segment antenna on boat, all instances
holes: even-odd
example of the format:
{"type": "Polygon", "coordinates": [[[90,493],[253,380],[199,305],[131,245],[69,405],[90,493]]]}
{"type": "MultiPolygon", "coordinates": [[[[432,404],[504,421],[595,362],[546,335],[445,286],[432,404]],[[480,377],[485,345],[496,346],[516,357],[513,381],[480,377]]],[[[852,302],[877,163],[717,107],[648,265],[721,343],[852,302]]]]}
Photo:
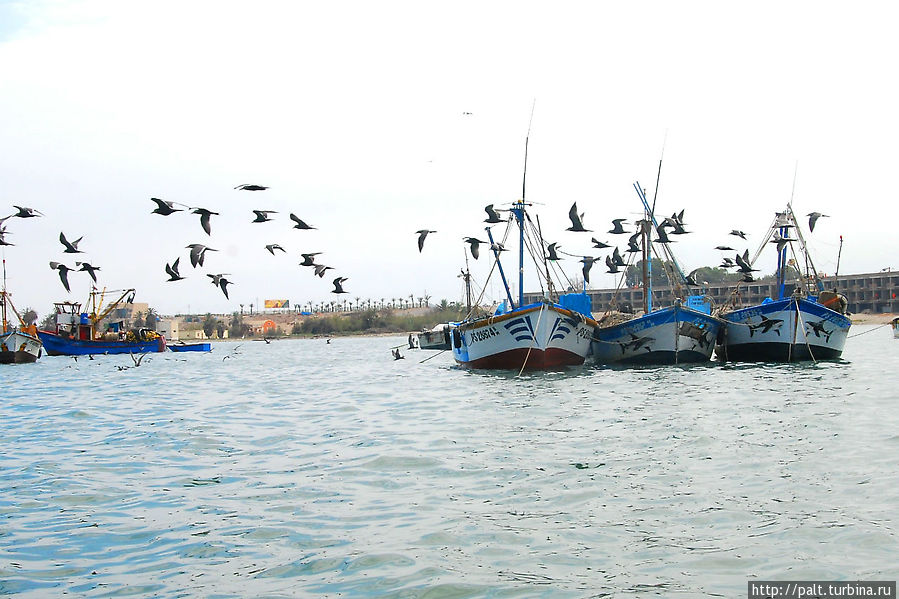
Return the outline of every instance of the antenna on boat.
{"type": "Polygon", "coordinates": [[[526,196],[526,173],[527,167],[528,145],[529,137],[531,130],[536,101],[534,97],[532,104],[532,108],[529,121],[528,129],[525,142],[524,165],[523,171],[522,194],[522,203],[524,203],[526,196]]]}

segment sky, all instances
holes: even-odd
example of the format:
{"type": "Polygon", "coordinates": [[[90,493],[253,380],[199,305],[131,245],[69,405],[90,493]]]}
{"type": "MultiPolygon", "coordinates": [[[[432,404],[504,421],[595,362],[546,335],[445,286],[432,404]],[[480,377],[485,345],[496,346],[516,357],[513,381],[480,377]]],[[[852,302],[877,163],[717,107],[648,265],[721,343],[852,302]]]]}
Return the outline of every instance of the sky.
{"type": "MultiPolygon", "coordinates": [[[[484,205],[506,206],[521,198],[525,143],[528,138],[526,199],[539,216],[544,237],[574,255],[605,256],[588,241],[592,237],[626,246],[626,237],[608,235],[612,218],[637,219],[641,207],[631,184],[637,181],[652,194],[661,159],[658,212],[685,211],[686,234],[673,247],[685,270],[720,263],[720,243],[753,252],[776,213],[792,199],[796,213],[823,212],[809,243],[818,270],[833,275],[842,234],[841,274],[897,269],[892,174],[899,163],[899,93],[894,64],[899,52],[896,3],[776,2],[283,2],[60,0],[0,1],[0,218],[24,205],[42,211],[44,217],[5,221],[11,246],[0,247],[14,304],[46,315],[54,301],[84,301],[91,285],[86,272],[70,273],[72,292],[67,294],[49,261],[100,265],[99,287],[129,289],[161,313],[230,313],[275,297],[292,303],[409,297],[461,301],[466,235],[485,239],[484,205]],[[151,196],[217,212],[208,237],[194,214],[154,215],[151,196]],[[299,264],[302,252],[322,252],[317,261],[335,268],[320,279],[299,264]],[[186,246],[195,242],[211,247],[203,268],[191,269],[186,246]],[[568,210],[575,201],[591,234],[569,232],[568,210]],[[63,254],[58,233],[81,240],[82,255],[63,254]],[[230,300],[204,275],[228,272],[230,300]],[[164,266],[180,256],[181,282],[167,282],[164,266]],[[252,224],[253,209],[276,210],[272,223],[252,224]],[[292,230],[291,212],[317,228],[309,231],[292,230]],[[330,293],[335,276],[347,277],[343,298],[330,293]],[[260,193],[233,189],[244,182],[270,186],[260,193]],[[415,231],[434,230],[419,253],[415,231]],[[276,242],[288,251],[272,257],[263,246],[276,242]],[[747,232],[747,243],[726,234],[734,228],[747,232]]],[[[491,264],[483,256],[469,263],[475,282],[486,287],[485,301],[502,300],[502,286],[486,279],[491,264]]],[[[592,288],[613,287],[616,280],[597,265],[590,274],[592,288]]],[[[759,259],[762,273],[774,270],[773,249],[759,259]]],[[[573,277],[581,267],[575,257],[563,265],[573,277]]],[[[537,289],[536,278],[527,274],[525,291],[537,289]]]]}

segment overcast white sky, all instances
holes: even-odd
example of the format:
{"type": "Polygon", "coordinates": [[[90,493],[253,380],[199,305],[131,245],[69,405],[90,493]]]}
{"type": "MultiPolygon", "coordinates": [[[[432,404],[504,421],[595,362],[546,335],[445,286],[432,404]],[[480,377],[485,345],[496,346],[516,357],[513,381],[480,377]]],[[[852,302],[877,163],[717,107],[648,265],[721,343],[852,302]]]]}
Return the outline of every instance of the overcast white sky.
{"type": "MultiPolygon", "coordinates": [[[[835,267],[840,234],[845,238],[840,272],[870,272],[898,266],[894,218],[899,99],[896,74],[898,5],[893,2],[445,2],[153,2],[24,0],[0,2],[0,217],[18,205],[34,207],[47,216],[6,221],[12,247],[1,248],[15,302],[45,314],[57,299],[84,300],[90,285],[86,273],[71,273],[72,294],[66,294],[48,261],[75,262],[58,241],[59,232],[82,240],[83,259],[101,267],[100,282],[112,289],[135,287],[138,298],[162,312],[230,312],[268,298],[288,298],[292,303],[335,299],[330,280],[341,275],[351,298],[420,297],[461,299],[462,236],[484,237],[485,204],[505,205],[520,197],[524,142],[532,105],[536,99],[529,149],[527,198],[537,204],[545,237],[573,254],[590,254],[589,235],[566,232],[568,209],[574,200],[599,239],[627,243],[606,233],[615,217],[633,218],[640,209],[631,182],[651,188],[666,135],[659,205],[662,215],[684,208],[688,234],[674,246],[686,269],[720,262],[716,244],[739,241],[726,233],[736,227],[750,233],[751,252],[774,215],[789,201],[798,162],[794,203],[797,213],[825,212],[811,238],[818,268],[831,274],[835,267]],[[218,211],[208,238],[195,215],[152,216],[152,196],[218,211]],[[298,265],[300,252],[323,251],[318,261],[336,267],[322,280],[298,265]],[[191,269],[185,245],[196,242],[216,248],[203,269],[191,269]],[[233,281],[228,302],[204,274],[221,272],[233,281]],[[181,255],[182,282],[167,283],[163,265],[181,255]],[[275,223],[251,224],[252,209],[278,210],[275,223]],[[319,228],[314,231],[291,230],[290,211],[319,228]],[[435,229],[419,255],[414,231],[435,229]],[[234,191],[242,182],[269,185],[268,192],[234,191]],[[263,246],[275,241],[289,251],[272,258],[263,246]]],[[[590,277],[594,287],[613,286],[612,276],[597,266],[590,277]]],[[[481,283],[490,266],[484,255],[471,269],[481,283]]],[[[574,275],[581,265],[571,258],[566,269],[574,275]]],[[[761,269],[773,270],[773,254],[761,269]]]]}

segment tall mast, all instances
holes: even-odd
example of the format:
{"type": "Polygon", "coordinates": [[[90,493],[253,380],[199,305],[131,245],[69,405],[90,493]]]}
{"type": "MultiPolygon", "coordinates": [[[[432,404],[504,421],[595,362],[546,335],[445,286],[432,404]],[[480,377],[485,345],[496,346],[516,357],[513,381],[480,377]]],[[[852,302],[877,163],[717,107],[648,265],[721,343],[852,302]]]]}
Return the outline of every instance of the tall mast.
{"type": "Polygon", "coordinates": [[[6,294],[6,265],[5,258],[3,258],[2,263],[3,276],[2,285],[2,292],[0,292],[0,303],[2,303],[2,333],[6,333],[8,329],[7,322],[7,314],[6,305],[7,301],[6,294]]]}
{"type": "Polygon", "coordinates": [[[532,123],[536,99],[534,98],[525,143],[522,190],[522,196],[521,200],[517,205],[513,205],[512,211],[517,221],[519,228],[519,277],[518,294],[519,298],[518,305],[520,308],[523,304],[524,260],[524,211],[526,196],[526,175],[529,137],[532,123]]]}

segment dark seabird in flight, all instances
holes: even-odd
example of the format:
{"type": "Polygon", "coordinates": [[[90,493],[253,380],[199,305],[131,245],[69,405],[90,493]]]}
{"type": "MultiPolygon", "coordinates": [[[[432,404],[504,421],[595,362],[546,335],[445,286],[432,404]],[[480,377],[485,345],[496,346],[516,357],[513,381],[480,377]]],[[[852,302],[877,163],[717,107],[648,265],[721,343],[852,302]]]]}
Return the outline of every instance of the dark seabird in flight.
{"type": "Polygon", "coordinates": [[[304,230],[315,229],[315,227],[310,226],[294,214],[292,212],[290,215],[290,219],[296,223],[293,228],[304,230]]]}
{"type": "Polygon", "coordinates": [[[315,264],[314,267],[314,274],[322,278],[327,270],[334,268],[332,267],[319,264],[315,264]]]}
{"type": "Polygon", "coordinates": [[[67,276],[68,276],[68,272],[73,270],[66,265],[53,261],[49,263],[51,269],[57,270],[61,281],[63,285],[67,292],[70,292],[70,288],[67,276]]]}
{"type": "Polygon", "coordinates": [[[338,277],[333,280],[334,290],[331,292],[336,294],[349,293],[342,288],[342,283],[348,279],[345,277],[338,277]]]}
{"type": "Polygon", "coordinates": [[[5,240],[5,235],[7,234],[5,230],[0,229],[0,246],[11,246],[15,245],[5,240]]]}
{"type": "Polygon", "coordinates": [[[256,218],[250,222],[256,223],[267,222],[273,220],[268,217],[269,214],[276,214],[276,211],[266,210],[252,210],[256,214],[256,218]]]}
{"type": "Polygon", "coordinates": [[[589,283],[589,273],[595,261],[600,259],[593,257],[585,256],[579,261],[583,263],[582,273],[585,283],[589,283]]]}
{"type": "Polygon", "coordinates": [[[640,246],[637,242],[643,232],[638,231],[634,234],[628,239],[628,249],[625,251],[632,253],[637,253],[642,252],[642,248],[640,246]]]}
{"type": "Polygon", "coordinates": [[[619,251],[617,247],[615,247],[612,255],[612,259],[617,266],[625,266],[626,264],[619,251]]]}
{"type": "Polygon", "coordinates": [[[695,276],[699,269],[695,269],[688,274],[685,278],[685,284],[688,286],[699,286],[699,283],[696,281],[695,276]]]}
{"type": "Polygon", "coordinates": [[[207,274],[206,276],[211,279],[211,284],[215,286],[220,286],[222,281],[226,275],[231,273],[220,273],[218,274],[207,274]]]}
{"type": "Polygon", "coordinates": [[[253,184],[243,184],[235,187],[234,189],[249,191],[258,191],[265,190],[269,188],[268,186],[264,186],[253,184]]]}
{"type": "Polygon", "coordinates": [[[747,235],[743,232],[738,230],[733,230],[728,234],[732,235],[737,236],[745,240],[747,235]]]}
{"type": "Polygon", "coordinates": [[[718,246],[716,246],[715,250],[728,251],[735,251],[735,249],[731,247],[722,245],[718,246]]]}
{"type": "Polygon", "coordinates": [[[22,218],[30,218],[34,217],[43,216],[43,214],[37,210],[32,208],[24,207],[13,205],[19,211],[11,216],[22,218]]]}
{"type": "Polygon", "coordinates": [[[619,273],[618,264],[613,260],[611,256],[606,256],[605,262],[609,270],[606,272],[613,274],[619,273]]]}
{"type": "Polygon", "coordinates": [[[594,248],[601,249],[612,247],[612,246],[604,242],[599,241],[595,238],[591,238],[591,242],[594,244],[594,248]]]}
{"type": "Polygon", "coordinates": [[[570,220],[573,225],[565,230],[576,232],[588,232],[590,231],[584,228],[582,221],[584,214],[578,214],[577,209],[576,202],[571,205],[568,215],[570,220]]]}
{"type": "Polygon", "coordinates": [[[286,249],[285,251],[279,244],[275,243],[276,244],[269,244],[265,245],[265,249],[266,249],[273,255],[275,255],[275,251],[276,249],[286,253],[286,249]]]}
{"type": "Polygon", "coordinates": [[[303,262],[300,263],[300,266],[318,266],[314,262],[314,257],[322,252],[314,252],[312,253],[302,253],[301,255],[303,258],[303,262]]]}
{"type": "Polygon", "coordinates": [[[192,213],[200,215],[200,223],[207,235],[211,235],[210,219],[211,215],[218,215],[219,213],[215,212],[202,208],[195,208],[192,213]]]}
{"type": "Polygon", "coordinates": [[[724,268],[726,269],[730,268],[734,268],[737,266],[732,259],[725,257],[721,259],[723,264],[719,265],[719,268],[724,268]]]}
{"type": "Polygon", "coordinates": [[[479,245],[486,242],[473,237],[467,237],[463,240],[470,245],[470,251],[473,258],[477,260],[479,256],[479,245]]]}
{"type": "Polygon", "coordinates": [[[170,277],[167,282],[171,282],[181,280],[183,280],[185,277],[180,276],[178,269],[179,269],[180,256],[172,264],[166,263],[165,271],[170,277]]]}
{"type": "Polygon", "coordinates": [[[824,217],[829,217],[828,215],[817,212],[813,212],[806,215],[809,217],[809,228],[810,232],[813,232],[816,223],[819,218],[824,217]]]}
{"type": "Polygon", "coordinates": [[[84,262],[76,262],[76,266],[80,266],[79,271],[87,271],[94,283],[98,282],[94,272],[100,270],[100,267],[95,267],[88,263],[84,262]]]}
{"type": "Polygon", "coordinates": [[[777,251],[781,252],[788,242],[797,241],[797,239],[790,238],[782,236],[779,230],[775,230],[773,238],[768,242],[776,244],[777,251]]]}
{"type": "Polygon", "coordinates": [[[436,231],[428,230],[417,230],[415,234],[418,234],[418,244],[419,252],[422,252],[424,243],[426,238],[429,233],[436,233],[436,231]]]}
{"type": "Polygon", "coordinates": [[[749,250],[747,249],[742,256],[740,254],[736,254],[736,262],[739,268],[742,273],[747,274],[759,270],[753,268],[749,262],[749,250]]]}
{"type": "Polygon", "coordinates": [[[656,242],[666,244],[672,242],[668,237],[666,232],[665,227],[660,225],[656,230],[657,232],[656,242]]]}
{"type": "Polygon", "coordinates": [[[493,204],[490,204],[485,207],[485,210],[488,215],[488,218],[483,221],[489,224],[494,224],[504,222],[500,217],[497,211],[493,208],[493,204]]]}
{"type": "Polygon", "coordinates": [[[628,232],[624,230],[621,224],[622,222],[626,222],[626,219],[615,219],[612,221],[613,225],[613,229],[608,231],[611,234],[623,234],[628,232]]]}
{"type": "Polygon", "coordinates": [[[178,211],[182,211],[182,209],[174,208],[174,202],[151,197],[150,199],[157,204],[157,208],[152,211],[151,214],[154,213],[159,214],[163,216],[167,216],[172,214],[178,211]]]}
{"type": "Polygon", "coordinates": [[[495,253],[505,251],[509,251],[502,244],[498,242],[495,242],[490,245],[490,249],[495,253]]]}
{"type": "Polygon", "coordinates": [[[223,277],[219,280],[219,286],[221,289],[226,298],[226,299],[230,299],[228,293],[227,289],[227,285],[231,284],[231,282],[223,277]]]}
{"type": "Polygon", "coordinates": [[[203,266],[205,251],[218,251],[215,249],[209,248],[201,244],[191,244],[185,247],[191,249],[190,258],[192,267],[203,266]]]}
{"type": "Polygon", "coordinates": [[[561,247],[556,243],[552,243],[547,246],[548,255],[547,259],[552,261],[556,261],[561,260],[556,251],[561,247]]]}
{"type": "Polygon", "coordinates": [[[59,240],[65,247],[64,253],[84,253],[76,248],[83,237],[81,237],[76,240],[72,242],[69,242],[61,231],[59,238],[59,240]]]}

